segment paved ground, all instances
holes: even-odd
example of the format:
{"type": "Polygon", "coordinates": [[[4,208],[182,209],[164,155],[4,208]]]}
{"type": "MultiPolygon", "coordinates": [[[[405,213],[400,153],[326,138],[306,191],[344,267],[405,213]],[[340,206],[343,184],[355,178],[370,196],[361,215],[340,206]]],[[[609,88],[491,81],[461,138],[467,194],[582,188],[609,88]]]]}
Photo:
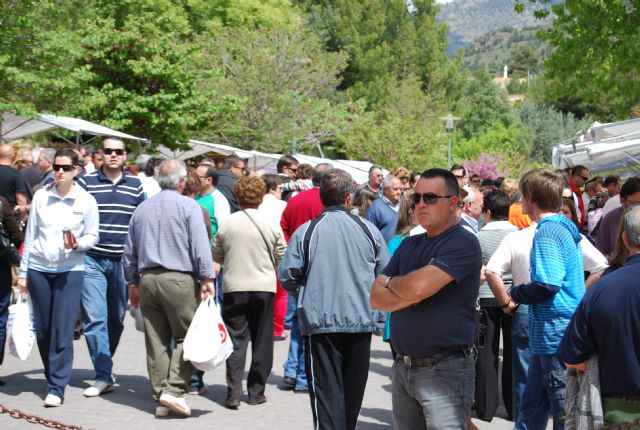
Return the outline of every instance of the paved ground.
{"type": "MultiPolygon", "coordinates": [[[[258,406],[251,406],[243,402],[237,411],[227,410],[222,406],[226,393],[224,382],[224,365],[205,375],[209,390],[204,396],[188,396],[187,400],[193,411],[192,417],[186,419],[176,418],[154,418],[153,413],[155,405],[151,398],[146,369],[143,334],[134,330],[132,317],[127,316],[126,327],[115,361],[114,372],[119,380],[116,390],[99,398],[84,399],[82,392],[92,381],[93,373],[84,338],[74,343],[75,349],[74,370],[65,397],[65,403],[59,408],[48,409],[41,406],[46,389],[40,358],[36,347],[29,359],[23,362],[12,356],[5,357],[5,363],[0,369],[0,373],[7,381],[7,385],[0,388],[0,404],[32,414],[91,429],[127,430],[132,429],[175,429],[176,425],[192,428],[249,429],[265,429],[274,430],[311,428],[312,422],[308,396],[278,389],[282,374],[282,364],[286,357],[288,341],[275,343],[274,367],[266,393],[269,402],[258,406]]],[[[361,430],[391,429],[391,385],[389,377],[391,365],[390,353],[386,344],[380,338],[374,335],[369,378],[358,427],[361,430]]],[[[511,429],[513,424],[503,419],[505,412],[502,406],[492,424],[474,420],[479,429],[511,429]]],[[[0,429],[37,429],[38,426],[0,414],[0,429]]]]}

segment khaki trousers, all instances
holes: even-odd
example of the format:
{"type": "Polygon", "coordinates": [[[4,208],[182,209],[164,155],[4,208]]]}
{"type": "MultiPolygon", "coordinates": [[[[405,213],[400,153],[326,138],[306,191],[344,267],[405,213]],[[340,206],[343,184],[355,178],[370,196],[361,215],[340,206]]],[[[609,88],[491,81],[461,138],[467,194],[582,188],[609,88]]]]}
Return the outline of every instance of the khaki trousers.
{"type": "Polygon", "coordinates": [[[162,393],[166,393],[182,398],[193,370],[192,365],[183,359],[183,342],[198,305],[197,286],[194,277],[189,274],[167,271],[163,269],[152,269],[145,272],[140,283],[140,306],[144,320],[145,340],[147,355],[147,367],[154,399],[158,400],[162,393]],[[172,339],[175,345],[172,351],[172,339]]]}

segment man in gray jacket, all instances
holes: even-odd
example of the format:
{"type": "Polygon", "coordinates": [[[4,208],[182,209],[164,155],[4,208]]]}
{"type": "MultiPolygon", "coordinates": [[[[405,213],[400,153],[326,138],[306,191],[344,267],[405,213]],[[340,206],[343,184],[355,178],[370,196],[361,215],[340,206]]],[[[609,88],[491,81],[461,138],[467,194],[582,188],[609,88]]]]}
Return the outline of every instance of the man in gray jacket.
{"type": "Polygon", "coordinates": [[[371,334],[376,327],[369,301],[370,286],[387,264],[389,257],[383,236],[374,225],[349,213],[353,180],[346,171],[333,169],[327,172],[320,185],[320,197],[325,208],[321,215],[299,227],[290,239],[288,248],[279,269],[279,278],[283,288],[298,297],[298,314],[301,331],[305,337],[308,382],[315,429],[355,429],[365,389],[369,369],[371,334]]]}

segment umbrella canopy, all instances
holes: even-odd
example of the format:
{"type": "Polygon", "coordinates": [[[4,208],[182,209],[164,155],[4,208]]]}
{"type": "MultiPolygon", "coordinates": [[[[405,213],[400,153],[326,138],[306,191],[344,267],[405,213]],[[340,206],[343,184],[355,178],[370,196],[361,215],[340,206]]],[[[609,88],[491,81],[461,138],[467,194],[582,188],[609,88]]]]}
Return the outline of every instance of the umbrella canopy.
{"type": "Polygon", "coordinates": [[[37,114],[36,118],[29,118],[16,115],[9,112],[2,113],[3,121],[0,130],[0,136],[2,140],[6,141],[20,138],[50,130],[61,128],[72,131],[76,133],[76,144],[81,143],[81,135],[86,134],[94,136],[106,136],[117,137],[122,139],[131,140],[142,142],[148,142],[148,140],[111,129],[104,126],[80,119],[68,117],[57,116],[46,114],[37,114]]]}

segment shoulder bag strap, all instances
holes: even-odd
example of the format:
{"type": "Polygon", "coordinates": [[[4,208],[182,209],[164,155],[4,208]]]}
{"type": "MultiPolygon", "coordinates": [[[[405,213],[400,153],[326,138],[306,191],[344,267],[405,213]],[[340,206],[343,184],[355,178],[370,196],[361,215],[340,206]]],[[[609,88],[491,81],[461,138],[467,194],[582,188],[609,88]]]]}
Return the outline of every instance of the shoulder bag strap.
{"type": "Polygon", "coordinates": [[[254,225],[260,234],[267,248],[269,255],[271,261],[274,268],[275,269],[277,269],[275,260],[272,249],[264,235],[262,231],[252,217],[244,210],[241,211],[250,219],[250,220],[254,225]]]}

